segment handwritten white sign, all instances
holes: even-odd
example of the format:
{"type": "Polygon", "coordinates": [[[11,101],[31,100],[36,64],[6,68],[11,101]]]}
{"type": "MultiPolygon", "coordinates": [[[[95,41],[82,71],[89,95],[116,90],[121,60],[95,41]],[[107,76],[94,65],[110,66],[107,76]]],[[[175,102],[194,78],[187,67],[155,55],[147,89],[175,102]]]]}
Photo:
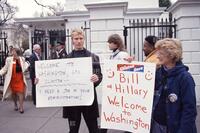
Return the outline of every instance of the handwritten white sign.
{"type": "Polygon", "coordinates": [[[101,124],[101,128],[115,129],[133,132],[136,133],[150,133],[150,124],[152,108],[154,90],[155,72],[156,65],[152,63],[137,62],[129,63],[123,61],[113,60],[106,60],[104,64],[104,69],[103,73],[104,77],[103,82],[102,101],[101,124]]]}
{"type": "Polygon", "coordinates": [[[37,61],[35,66],[36,70],[36,76],[39,80],[38,84],[36,86],[36,107],[46,107],[67,106],[89,105],[93,104],[94,96],[94,91],[93,84],[90,80],[90,79],[92,75],[92,61],[91,57],[85,57],[83,58],[60,59],[54,60],[37,61]]]}

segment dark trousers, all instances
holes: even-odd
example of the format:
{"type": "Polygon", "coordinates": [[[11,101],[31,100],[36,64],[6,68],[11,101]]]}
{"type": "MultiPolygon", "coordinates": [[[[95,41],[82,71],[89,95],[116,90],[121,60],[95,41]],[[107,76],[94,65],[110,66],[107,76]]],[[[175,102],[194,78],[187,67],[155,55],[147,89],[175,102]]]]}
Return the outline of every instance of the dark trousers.
{"type": "Polygon", "coordinates": [[[32,96],[33,104],[36,105],[36,87],[34,83],[34,80],[31,79],[32,85],[32,96]]]}
{"type": "Polygon", "coordinates": [[[100,133],[107,133],[107,130],[109,129],[100,129],[100,133]]]}
{"type": "Polygon", "coordinates": [[[167,131],[167,127],[162,125],[161,125],[154,120],[152,120],[151,127],[151,129],[150,133],[169,133],[167,131]]]}
{"type": "MultiPolygon", "coordinates": [[[[101,128],[100,133],[107,133],[108,129],[102,129],[101,128]]],[[[130,132],[126,131],[123,133],[132,133],[130,132]]]]}
{"type": "MultiPolygon", "coordinates": [[[[98,125],[97,122],[97,118],[89,118],[82,113],[87,126],[89,131],[89,133],[99,133],[98,125]]],[[[69,133],[78,133],[80,125],[81,119],[81,113],[75,118],[68,118],[69,126],[70,130],[69,133]]]]}

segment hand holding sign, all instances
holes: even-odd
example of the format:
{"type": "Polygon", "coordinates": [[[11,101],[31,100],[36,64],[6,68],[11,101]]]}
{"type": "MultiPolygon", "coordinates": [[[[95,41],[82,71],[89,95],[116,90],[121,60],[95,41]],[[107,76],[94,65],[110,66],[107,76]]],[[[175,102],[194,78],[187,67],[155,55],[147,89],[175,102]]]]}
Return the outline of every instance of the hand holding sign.
{"type": "Polygon", "coordinates": [[[91,81],[94,83],[98,81],[99,79],[97,75],[95,74],[94,73],[91,77],[91,81]]]}

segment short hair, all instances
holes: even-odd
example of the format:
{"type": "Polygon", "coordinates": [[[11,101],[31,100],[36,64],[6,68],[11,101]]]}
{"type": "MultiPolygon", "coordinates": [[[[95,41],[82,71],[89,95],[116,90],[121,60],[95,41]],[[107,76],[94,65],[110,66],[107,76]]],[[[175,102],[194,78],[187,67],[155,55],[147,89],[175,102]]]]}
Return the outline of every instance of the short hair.
{"type": "Polygon", "coordinates": [[[114,43],[116,46],[117,44],[117,46],[120,51],[124,51],[125,50],[124,47],[123,41],[119,34],[113,34],[108,37],[108,41],[106,42],[110,43],[114,43]]]}
{"type": "Polygon", "coordinates": [[[38,44],[34,44],[33,47],[33,51],[38,50],[36,49],[41,49],[40,45],[38,44]]]}
{"type": "Polygon", "coordinates": [[[180,40],[173,38],[167,38],[157,41],[156,45],[155,43],[155,48],[159,50],[160,49],[164,50],[165,51],[171,56],[172,56],[172,58],[174,62],[178,62],[178,61],[182,60],[182,45],[180,40]]]}
{"type": "Polygon", "coordinates": [[[71,38],[73,38],[75,34],[82,35],[84,36],[84,34],[83,30],[82,30],[78,28],[74,28],[76,29],[72,29],[71,34],[71,38]]]}
{"type": "Polygon", "coordinates": [[[150,35],[146,37],[145,36],[145,41],[147,41],[151,46],[155,47],[155,43],[157,42],[158,38],[156,36],[150,35]]]}

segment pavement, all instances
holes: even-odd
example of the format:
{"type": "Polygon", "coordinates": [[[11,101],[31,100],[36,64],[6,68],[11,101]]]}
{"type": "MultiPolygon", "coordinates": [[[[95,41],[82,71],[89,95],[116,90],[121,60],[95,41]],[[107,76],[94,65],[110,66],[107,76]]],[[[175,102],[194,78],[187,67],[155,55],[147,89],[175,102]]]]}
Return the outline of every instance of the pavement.
{"type": "MultiPolygon", "coordinates": [[[[29,99],[25,101],[24,106],[24,114],[20,114],[18,111],[14,111],[14,106],[12,100],[0,101],[0,133],[68,133],[69,130],[68,123],[67,119],[63,119],[62,116],[62,108],[56,107],[52,108],[37,108],[35,107],[30,99],[29,99]]],[[[79,133],[88,133],[88,130],[85,123],[82,118],[82,120],[79,133]]],[[[198,113],[196,124],[198,129],[198,133],[200,133],[200,106],[197,107],[198,113]]],[[[109,129],[108,133],[123,133],[122,131],[110,130],[109,129]]],[[[30,86],[30,82],[28,78],[28,83],[30,86]]],[[[30,96],[30,91],[30,87],[28,92],[30,96]]],[[[0,90],[2,90],[2,86],[0,86],[0,90]]]]}

